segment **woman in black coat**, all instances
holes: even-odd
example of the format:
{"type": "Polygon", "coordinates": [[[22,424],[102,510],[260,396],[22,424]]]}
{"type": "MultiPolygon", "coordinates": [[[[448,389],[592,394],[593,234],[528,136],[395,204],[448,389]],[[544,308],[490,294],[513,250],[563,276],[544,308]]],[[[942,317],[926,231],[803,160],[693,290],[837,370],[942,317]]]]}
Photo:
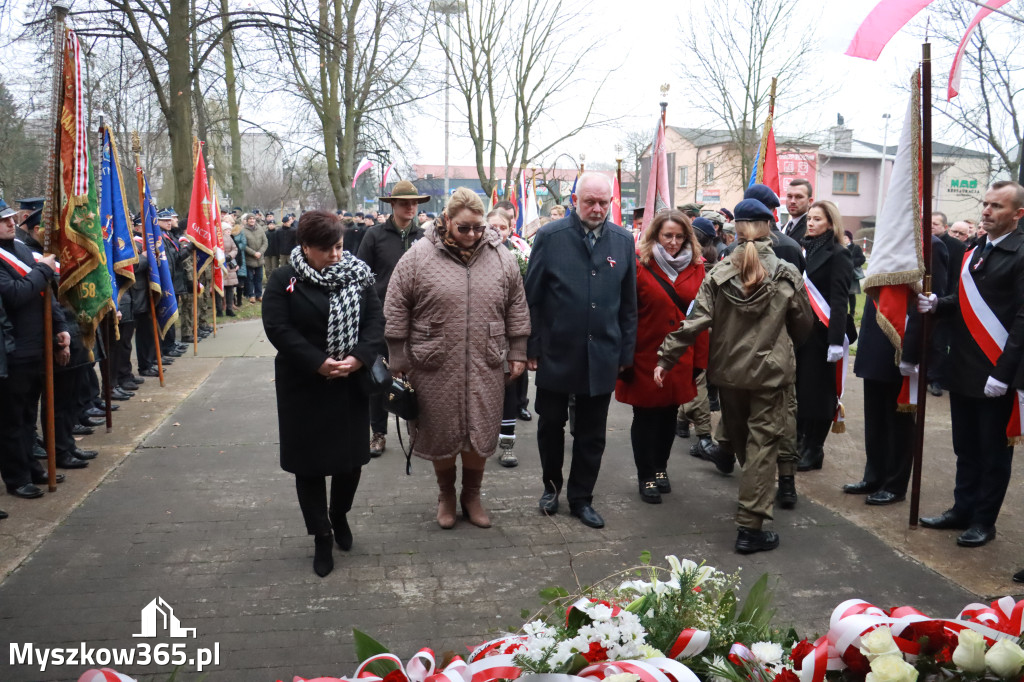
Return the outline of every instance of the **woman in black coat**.
{"type": "Polygon", "coordinates": [[[848,295],[853,277],[853,263],[851,254],[843,245],[842,219],[837,207],[832,202],[818,201],[808,210],[807,231],[801,242],[806,252],[805,282],[814,307],[814,289],[820,294],[821,309],[828,311],[828,327],[818,318],[810,337],[797,351],[797,433],[800,452],[798,472],[821,468],[824,455],[823,446],[835,417],[839,399],[836,380],[837,364],[843,361],[845,340],[855,341],[856,333],[849,311],[848,295]]]}
{"type": "Polygon", "coordinates": [[[856,310],[857,296],[862,292],[860,280],[864,278],[863,266],[866,262],[866,258],[861,247],[854,242],[852,233],[848,229],[844,234],[843,242],[846,248],[850,252],[852,259],[854,276],[851,280],[849,295],[849,312],[851,316],[856,316],[856,310]]]}
{"type": "Polygon", "coordinates": [[[384,350],[384,323],[381,304],[373,288],[373,276],[367,265],[342,249],[342,227],[336,214],[313,210],[301,216],[297,232],[298,246],[290,253],[288,263],[275,270],[268,283],[263,299],[263,323],[268,338],[277,350],[275,371],[282,469],[294,474],[300,507],[309,533],[315,537],[314,571],[322,577],[333,569],[332,534],[343,551],[352,548],[352,535],[345,516],[351,508],[362,468],[369,460],[368,368],[384,350]],[[327,499],[325,479],[332,476],[330,507],[327,499]]]}

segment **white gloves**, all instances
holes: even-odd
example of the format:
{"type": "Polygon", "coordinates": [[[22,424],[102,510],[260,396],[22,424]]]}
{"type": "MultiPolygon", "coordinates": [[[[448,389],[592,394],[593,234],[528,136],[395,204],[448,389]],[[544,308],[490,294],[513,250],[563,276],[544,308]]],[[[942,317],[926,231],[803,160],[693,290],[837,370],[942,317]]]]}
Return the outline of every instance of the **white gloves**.
{"type": "Polygon", "coordinates": [[[1005,395],[1008,388],[1007,384],[999,381],[990,376],[987,380],[984,389],[984,393],[986,397],[999,397],[1005,395]]]}
{"type": "Polygon", "coordinates": [[[843,355],[843,346],[839,345],[829,345],[827,352],[827,362],[834,363],[842,359],[843,355]]]}
{"type": "Polygon", "coordinates": [[[924,313],[933,312],[937,307],[938,300],[936,295],[933,293],[926,296],[923,294],[918,294],[918,301],[917,308],[919,313],[924,313]]]}
{"type": "Polygon", "coordinates": [[[918,365],[912,364],[908,362],[901,361],[899,365],[899,371],[902,376],[913,376],[918,374],[918,365]]]}

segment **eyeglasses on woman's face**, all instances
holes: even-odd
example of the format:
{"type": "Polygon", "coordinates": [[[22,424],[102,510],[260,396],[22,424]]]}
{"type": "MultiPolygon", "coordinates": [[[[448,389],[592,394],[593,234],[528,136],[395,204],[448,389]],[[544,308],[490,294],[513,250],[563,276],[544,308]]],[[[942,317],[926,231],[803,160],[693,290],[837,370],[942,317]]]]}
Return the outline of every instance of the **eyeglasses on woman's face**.
{"type": "Polygon", "coordinates": [[[480,225],[472,224],[468,225],[464,224],[456,224],[455,226],[460,234],[466,235],[472,232],[479,235],[483,233],[487,228],[487,225],[480,225]]]}

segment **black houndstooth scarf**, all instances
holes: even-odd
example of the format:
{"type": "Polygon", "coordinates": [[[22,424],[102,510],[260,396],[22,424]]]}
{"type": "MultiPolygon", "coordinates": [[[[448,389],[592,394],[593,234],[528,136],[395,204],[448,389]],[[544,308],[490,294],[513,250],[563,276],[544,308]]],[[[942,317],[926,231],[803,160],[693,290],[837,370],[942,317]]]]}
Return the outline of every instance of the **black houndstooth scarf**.
{"type": "Polygon", "coordinates": [[[342,260],[319,271],[314,270],[308,263],[300,245],[291,251],[289,261],[295,270],[299,280],[328,290],[330,305],[328,324],[327,352],[337,361],[347,356],[358,341],[362,291],[374,283],[375,278],[368,265],[358,259],[349,252],[344,252],[342,260]]]}

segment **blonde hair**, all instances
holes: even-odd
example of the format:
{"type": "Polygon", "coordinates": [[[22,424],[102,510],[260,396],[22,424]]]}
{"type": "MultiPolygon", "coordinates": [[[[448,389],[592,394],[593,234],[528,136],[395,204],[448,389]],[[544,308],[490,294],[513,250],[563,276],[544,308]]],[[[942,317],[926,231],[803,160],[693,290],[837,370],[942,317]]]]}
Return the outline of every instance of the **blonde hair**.
{"type": "Polygon", "coordinates": [[[732,257],[740,259],[738,265],[740,272],[741,282],[748,293],[761,284],[768,273],[761,262],[756,247],[751,243],[756,239],[767,236],[770,231],[769,221],[745,221],[739,220],[735,222],[737,236],[740,241],[740,245],[732,257]]]}
{"type": "Polygon", "coordinates": [[[833,202],[825,200],[821,200],[813,203],[808,210],[818,208],[822,210],[832,229],[836,241],[842,243],[844,235],[844,231],[841,213],[838,208],[833,202]]]}
{"type": "Polygon", "coordinates": [[[683,228],[684,246],[688,246],[696,262],[696,256],[702,252],[690,219],[684,212],[674,209],[660,211],[644,231],[639,244],[639,252],[641,264],[647,265],[652,257],[654,246],[658,241],[659,236],[666,223],[671,222],[678,224],[683,228]]]}
{"type": "Polygon", "coordinates": [[[565,207],[561,205],[555,205],[550,209],[549,214],[553,219],[558,219],[553,217],[556,212],[558,213],[558,218],[564,217],[566,213],[565,207]]]}
{"type": "Polygon", "coordinates": [[[484,215],[484,207],[482,201],[478,195],[470,189],[464,187],[460,187],[455,190],[445,206],[445,214],[450,219],[456,214],[465,209],[480,215],[484,215]]]}

